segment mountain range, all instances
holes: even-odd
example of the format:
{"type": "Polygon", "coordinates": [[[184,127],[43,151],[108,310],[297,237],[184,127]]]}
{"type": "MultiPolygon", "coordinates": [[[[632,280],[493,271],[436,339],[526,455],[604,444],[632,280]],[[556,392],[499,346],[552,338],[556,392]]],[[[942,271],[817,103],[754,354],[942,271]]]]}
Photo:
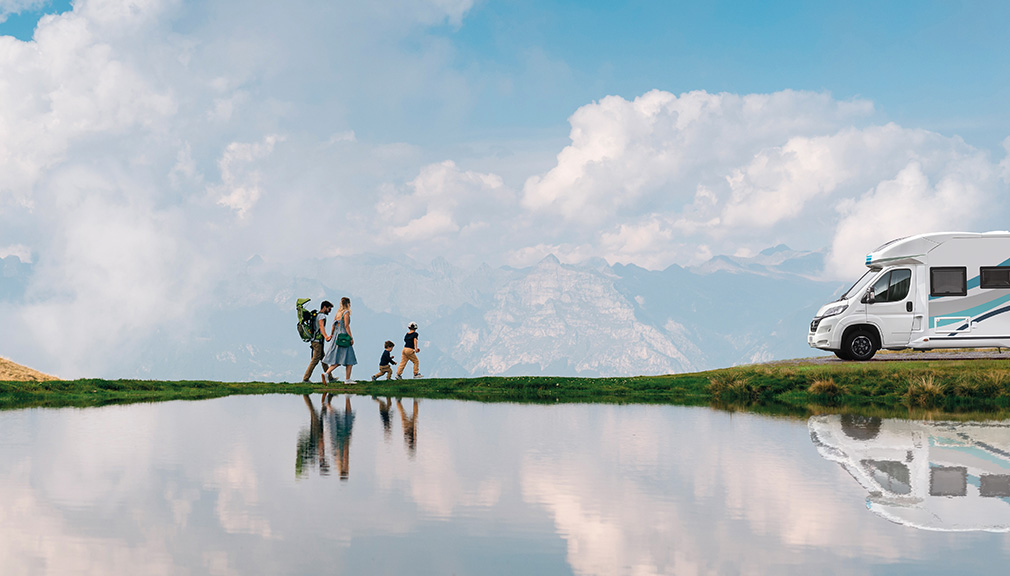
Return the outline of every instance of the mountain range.
{"type": "MultiPolygon", "coordinates": [[[[795,251],[778,245],[750,258],[718,256],[697,267],[671,266],[663,270],[648,270],[634,265],[610,264],[601,259],[566,265],[552,255],[527,268],[480,266],[466,270],[439,258],[427,264],[379,257],[329,258],[276,267],[255,256],[247,261],[215,292],[213,302],[184,334],[163,334],[138,343],[138,352],[110,362],[106,376],[130,378],[299,381],[309,358],[309,347],[296,335],[295,299],[310,296],[312,307],[327,299],[336,303],[345,295],[352,299],[355,349],[359,362],[353,376],[363,380],[376,370],[385,339],[395,342],[399,351],[407,322],[419,322],[421,370],[427,376],[527,375],[596,376],[635,375],[686,372],[816,354],[806,344],[806,327],[819,306],[836,296],[844,286],[816,279],[823,265],[823,253],[795,251]]],[[[22,296],[31,266],[7,257],[0,278],[0,298],[11,302],[22,296]]]]}

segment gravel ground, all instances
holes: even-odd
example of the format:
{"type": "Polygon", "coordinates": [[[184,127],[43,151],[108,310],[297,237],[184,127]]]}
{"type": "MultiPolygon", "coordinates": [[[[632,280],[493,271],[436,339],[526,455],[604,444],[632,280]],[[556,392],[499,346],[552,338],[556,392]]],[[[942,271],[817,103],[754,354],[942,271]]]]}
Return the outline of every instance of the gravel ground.
{"type": "MultiPolygon", "coordinates": [[[[931,360],[967,360],[990,359],[1004,359],[1010,361],[1010,348],[988,348],[984,349],[959,349],[924,351],[905,350],[901,351],[879,351],[868,363],[878,362],[924,361],[931,360]]],[[[807,358],[771,362],[770,364],[829,364],[846,362],[831,354],[807,358]]]]}

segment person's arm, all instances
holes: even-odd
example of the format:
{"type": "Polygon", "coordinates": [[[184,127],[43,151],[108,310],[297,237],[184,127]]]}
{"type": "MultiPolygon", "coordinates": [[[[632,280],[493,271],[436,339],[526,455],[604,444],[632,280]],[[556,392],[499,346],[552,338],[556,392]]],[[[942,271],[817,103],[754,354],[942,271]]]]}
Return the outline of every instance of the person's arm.
{"type": "Polygon", "coordinates": [[[351,313],[348,309],[344,314],[343,318],[344,320],[344,329],[350,338],[351,344],[352,346],[354,341],[350,328],[350,319],[351,313]]]}
{"type": "Polygon", "coordinates": [[[317,316],[318,330],[319,333],[322,334],[326,341],[328,341],[332,338],[326,334],[325,325],[325,317],[321,316],[317,316]]]}

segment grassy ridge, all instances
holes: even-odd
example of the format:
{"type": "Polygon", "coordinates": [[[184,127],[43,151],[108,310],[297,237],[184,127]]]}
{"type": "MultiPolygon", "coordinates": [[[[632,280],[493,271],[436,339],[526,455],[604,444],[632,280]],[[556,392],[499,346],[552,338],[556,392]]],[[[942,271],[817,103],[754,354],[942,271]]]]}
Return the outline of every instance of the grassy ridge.
{"type": "Polygon", "coordinates": [[[529,402],[652,403],[711,406],[800,416],[824,412],[854,412],[877,415],[983,415],[987,417],[1010,417],[1010,363],[996,359],[813,364],[802,361],[738,367],[688,374],[620,378],[494,377],[363,382],[352,386],[297,383],[183,381],[91,380],[35,382],[0,382],[0,409],[35,407],[85,407],[124,403],[206,399],[236,394],[347,392],[365,395],[455,399],[491,402],[529,402]]]}

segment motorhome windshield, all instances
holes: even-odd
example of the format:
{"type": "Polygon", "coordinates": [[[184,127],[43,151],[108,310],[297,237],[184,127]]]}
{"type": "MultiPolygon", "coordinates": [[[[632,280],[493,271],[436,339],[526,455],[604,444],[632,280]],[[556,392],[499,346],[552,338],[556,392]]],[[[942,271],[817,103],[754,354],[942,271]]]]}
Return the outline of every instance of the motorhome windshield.
{"type": "Polygon", "coordinates": [[[869,281],[873,275],[880,271],[878,269],[868,269],[838,300],[843,300],[850,299],[861,291],[869,281]]]}

